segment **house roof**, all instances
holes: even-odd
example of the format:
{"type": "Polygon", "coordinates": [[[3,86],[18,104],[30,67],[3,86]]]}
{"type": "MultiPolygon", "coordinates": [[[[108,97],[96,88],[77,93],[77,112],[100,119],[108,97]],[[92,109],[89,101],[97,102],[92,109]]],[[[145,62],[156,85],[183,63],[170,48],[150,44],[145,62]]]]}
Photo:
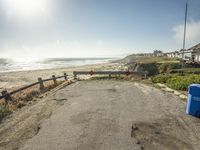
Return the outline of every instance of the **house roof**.
{"type": "Polygon", "coordinates": [[[188,49],[189,50],[200,50],[200,43],[188,49]]]}

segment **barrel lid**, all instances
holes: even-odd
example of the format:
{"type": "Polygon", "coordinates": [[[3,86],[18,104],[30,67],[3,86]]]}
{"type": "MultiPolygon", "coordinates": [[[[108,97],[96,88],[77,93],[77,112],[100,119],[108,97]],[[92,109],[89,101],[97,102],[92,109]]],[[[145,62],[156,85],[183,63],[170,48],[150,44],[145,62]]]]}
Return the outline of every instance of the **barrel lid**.
{"type": "Polygon", "coordinates": [[[200,84],[192,84],[188,87],[196,88],[200,88],[200,84]]]}
{"type": "Polygon", "coordinates": [[[188,93],[189,91],[189,94],[196,96],[200,96],[200,84],[191,84],[188,89],[189,89],[188,93]]]}

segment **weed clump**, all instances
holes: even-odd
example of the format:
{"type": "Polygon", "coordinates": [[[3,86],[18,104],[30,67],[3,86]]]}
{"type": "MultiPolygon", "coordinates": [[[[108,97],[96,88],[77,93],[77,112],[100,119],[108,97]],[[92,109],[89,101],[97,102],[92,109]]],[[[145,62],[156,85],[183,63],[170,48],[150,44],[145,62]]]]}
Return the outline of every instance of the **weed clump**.
{"type": "Polygon", "coordinates": [[[1,122],[3,118],[11,113],[11,111],[10,111],[8,106],[4,104],[0,105],[0,122],[1,122]]]}
{"type": "MultiPolygon", "coordinates": [[[[21,108],[29,103],[30,103],[36,98],[40,96],[40,95],[44,93],[40,91],[38,85],[32,87],[22,91],[15,94],[11,95],[12,100],[11,100],[7,102],[4,100],[0,100],[0,123],[4,117],[10,114],[19,108],[21,108]]],[[[57,81],[57,85],[56,85],[51,81],[47,82],[46,82],[44,86],[45,86],[46,92],[49,91],[59,85],[63,83],[65,81],[57,81]]]]}

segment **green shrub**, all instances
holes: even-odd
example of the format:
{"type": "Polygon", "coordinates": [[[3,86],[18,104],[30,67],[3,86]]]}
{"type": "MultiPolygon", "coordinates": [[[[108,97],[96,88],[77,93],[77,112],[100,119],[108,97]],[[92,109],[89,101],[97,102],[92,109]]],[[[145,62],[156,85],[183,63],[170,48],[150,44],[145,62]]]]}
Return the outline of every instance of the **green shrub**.
{"type": "Polygon", "coordinates": [[[200,75],[190,74],[192,75],[179,75],[175,74],[177,75],[159,75],[151,78],[151,81],[154,83],[166,83],[168,87],[169,87],[176,90],[187,90],[189,85],[192,84],[200,84],[200,75]]]}
{"type": "Polygon", "coordinates": [[[172,70],[175,69],[179,69],[181,68],[181,64],[179,63],[150,63],[148,64],[141,64],[141,68],[142,67],[144,71],[148,71],[149,72],[149,76],[153,76],[159,74],[159,73],[161,74],[168,73],[172,70]]]}
{"type": "Polygon", "coordinates": [[[190,84],[188,81],[186,82],[184,77],[184,79],[180,77],[174,77],[176,78],[172,78],[167,81],[167,86],[168,86],[173,89],[180,90],[187,90],[187,89],[190,84]]]}
{"type": "Polygon", "coordinates": [[[192,74],[200,74],[200,68],[186,68],[182,69],[173,69],[169,72],[172,73],[179,73],[192,74]]]}
{"type": "Polygon", "coordinates": [[[167,81],[167,85],[171,88],[178,90],[187,90],[189,85],[192,84],[199,84],[200,82],[200,75],[187,75],[183,76],[179,76],[172,78],[168,80],[167,81]]]}
{"type": "Polygon", "coordinates": [[[7,106],[5,105],[0,105],[0,123],[2,119],[6,116],[11,113],[7,106]]]}
{"type": "Polygon", "coordinates": [[[153,77],[152,76],[151,81],[154,83],[166,83],[168,79],[172,77],[173,76],[165,75],[158,75],[153,77]]]}
{"type": "Polygon", "coordinates": [[[181,68],[181,64],[179,63],[161,63],[163,64],[159,64],[159,72],[162,73],[169,73],[171,70],[176,69],[180,69],[181,68]]]}
{"type": "Polygon", "coordinates": [[[141,64],[141,66],[143,69],[143,71],[148,71],[150,77],[151,76],[159,74],[159,72],[158,67],[156,63],[150,63],[148,64],[141,64]]]}

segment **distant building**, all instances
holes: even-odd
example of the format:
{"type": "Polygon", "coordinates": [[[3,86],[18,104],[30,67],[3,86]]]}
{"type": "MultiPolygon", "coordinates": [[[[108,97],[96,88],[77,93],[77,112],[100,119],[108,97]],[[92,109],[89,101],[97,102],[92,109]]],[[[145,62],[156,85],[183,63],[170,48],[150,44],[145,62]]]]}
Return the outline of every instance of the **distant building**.
{"type": "Polygon", "coordinates": [[[181,56],[181,60],[182,59],[185,61],[192,61],[192,50],[181,50],[180,52],[181,56]]]}
{"type": "Polygon", "coordinates": [[[190,54],[191,52],[191,61],[198,63],[200,63],[200,43],[192,47],[187,50],[190,54]]]}
{"type": "Polygon", "coordinates": [[[172,57],[175,58],[179,58],[179,53],[180,52],[176,51],[172,53],[172,57]]]}
{"type": "Polygon", "coordinates": [[[159,57],[163,56],[163,52],[159,50],[154,50],[153,54],[155,57],[159,57]]]}
{"type": "Polygon", "coordinates": [[[180,59],[184,59],[184,53],[186,50],[181,49],[179,52],[179,57],[180,59]]]}
{"type": "Polygon", "coordinates": [[[163,55],[170,58],[179,58],[180,53],[177,51],[173,52],[168,52],[163,55]]]}
{"type": "Polygon", "coordinates": [[[169,53],[165,53],[165,57],[166,56],[170,58],[174,57],[173,56],[173,52],[167,52],[169,53]]]}
{"type": "Polygon", "coordinates": [[[136,55],[138,56],[153,56],[153,53],[140,53],[138,54],[136,55]]]}
{"type": "Polygon", "coordinates": [[[183,60],[188,63],[199,63],[200,65],[200,43],[188,49],[183,50],[182,48],[180,51],[176,51],[172,52],[164,53],[160,50],[154,50],[154,52],[152,53],[141,53],[136,55],[139,56],[153,56],[158,57],[165,56],[171,58],[178,58],[183,60]]]}
{"type": "Polygon", "coordinates": [[[179,58],[185,61],[189,62],[200,63],[200,43],[186,50],[181,49],[179,53],[179,58]]]}

